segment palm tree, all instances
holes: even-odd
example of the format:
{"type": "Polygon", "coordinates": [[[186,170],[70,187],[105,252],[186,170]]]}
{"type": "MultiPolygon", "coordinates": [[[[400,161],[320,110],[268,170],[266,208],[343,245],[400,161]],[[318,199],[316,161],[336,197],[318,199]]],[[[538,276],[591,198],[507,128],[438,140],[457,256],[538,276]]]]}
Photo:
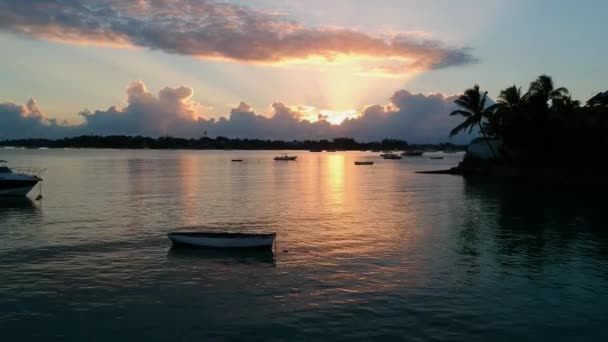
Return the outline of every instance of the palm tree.
{"type": "Polygon", "coordinates": [[[557,99],[569,95],[568,89],[564,87],[554,89],[554,85],[551,77],[546,75],[540,75],[535,81],[531,82],[528,92],[523,96],[523,100],[534,106],[538,106],[546,110],[548,107],[549,100],[557,99]]]}
{"type": "Polygon", "coordinates": [[[478,84],[473,87],[465,90],[464,94],[453,102],[462,109],[455,110],[450,113],[450,116],[460,115],[464,117],[466,120],[454,128],[450,133],[450,138],[462,131],[468,129],[470,134],[472,130],[475,126],[478,126],[483,137],[495,158],[496,158],[496,153],[489,142],[485,131],[482,125],[483,120],[492,116],[494,112],[494,106],[486,108],[487,92],[482,93],[481,95],[478,84]]]}
{"type": "Polygon", "coordinates": [[[521,105],[522,99],[521,88],[514,85],[501,91],[497,102],[502,106],[507,108],[511,110],[515,110],[521,105]]]}
{"type": "Polygon", "coordinates": [[[494,111],[493,115],[489,119],[489,124],[496,133],[502,137],[504,131],[510,127],[521,112],[523,103],[522,99],[521,88],[514,85],[501,91],[496,104],[488,109],[494,111]]]}
{"type": "Polygon", "coordinates": [[[578,100],[573,100],[569,93],[565,93],[564,95],[552,99],[552,109],[558,112],[562,112],[563,113],[568,112],[572,112],[579,108],[582,103],[578,100]]]}

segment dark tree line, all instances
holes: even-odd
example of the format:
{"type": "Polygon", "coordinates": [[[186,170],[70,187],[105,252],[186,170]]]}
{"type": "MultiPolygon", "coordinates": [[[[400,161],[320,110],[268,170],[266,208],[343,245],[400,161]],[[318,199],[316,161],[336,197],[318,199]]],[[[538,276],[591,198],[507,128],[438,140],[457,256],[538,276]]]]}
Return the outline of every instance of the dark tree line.
{"type": "Polygon", "coordinates": [[[44,139],[20,139],[0,141],[0,146],[10,146],[32,148],[46,147],[51,148],[102,148],[125,149],[225,149],[266,150],[403,150],[411,148],[427,147],[441,149],[464,149],[464,146],[457,146],[449,143],[434,145],[409,145],[405,140],[387,139],[377,142],[358,142],[351,138],[337,138],[330,140],[281,141],[277,140],[245,139],[232,139],[224,137],[191,139],[168,137],[153,138],[140,136],[126,136],[122,135],[110,136],[93,136],[81,136],[54,140],[44,139]]]}
{"type": "Polygon", "coordinates": [[[594,166],[608,168],[608,161],[605,157],[608,151],[608,92],[598,94],[587,101],[584,105],[573,99],[568,89],[564,87],[555,88],[551,76],[541,75],[529,85],[528,89],[524,94],[520,88],[514,85],[501,91],[496,103],[488,104],[487,92],[481,93],[477,85],[467,90],[455,102],[460,108],[450,114],[462,116],[466,120],[452,130],[451,136],[464,131],[479,130],[483,137],[503,140],[503,162],[534,166],[557,166],[571,168],[594,166]]]}

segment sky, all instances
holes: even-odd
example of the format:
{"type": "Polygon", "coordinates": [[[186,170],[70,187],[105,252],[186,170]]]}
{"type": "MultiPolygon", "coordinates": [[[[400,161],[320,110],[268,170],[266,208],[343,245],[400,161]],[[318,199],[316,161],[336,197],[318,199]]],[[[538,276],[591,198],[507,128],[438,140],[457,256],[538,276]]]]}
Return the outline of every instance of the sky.
{"type": "MultiPolygon", "coordinates": [[[[132,134],[200,137],[205,132],[212,136],[283,139],[317,139],[347,136],[362,140],[397,138],[417,143],[449,141],[448,131],[460,121],[449,116],[455,95],[477,83],[495,99],[501,90],[516,83],[524,88],[541,73],[551,75],[556,85],[569,87],[574,97],[584,101],[596,93],[608,89],[608,45],[603,43],[608,27],[604,18],[608,5],[607,1],[587,0],[583,5],[567,0],[537,1],[510,0],[462,1],[440,0],[388,0],[280,1],[140,0],[127,2],[116,0],[0,0],[0,43],[3,52],[0,67],[0,138],[41,137],[53,138],[83,134],[132,134]]],[[[466,142],[471,136],[456,137],[454,142],[466,142]]]]}

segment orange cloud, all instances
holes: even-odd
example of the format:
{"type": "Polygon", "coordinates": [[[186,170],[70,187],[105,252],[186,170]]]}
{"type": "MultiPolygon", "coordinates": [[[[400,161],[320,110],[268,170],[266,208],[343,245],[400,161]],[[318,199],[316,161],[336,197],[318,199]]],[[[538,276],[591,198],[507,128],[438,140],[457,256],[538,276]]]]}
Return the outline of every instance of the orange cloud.
{"type": "Polygon", "coordinates": [[[73,44],[91,44],[120,47],[137,46],[206,59],[216,59],[271,64],[297,62],[345,63],[349,57],[373,63],[370,74],[400,74],[472,63],[476,61],[468,48],[450,47],[419,32],[407,33],[395,33],[388,36],[375,35],[353,29],[329,27],[308,27],[300,23],[288,20],[282,15],[258,11],[251,8],[223,2],[187,0],[142,0],[136,1],[104,0],[42,0],[26,4],[18,0],[0,0],[0,30],[35,38],[73,44]]]}

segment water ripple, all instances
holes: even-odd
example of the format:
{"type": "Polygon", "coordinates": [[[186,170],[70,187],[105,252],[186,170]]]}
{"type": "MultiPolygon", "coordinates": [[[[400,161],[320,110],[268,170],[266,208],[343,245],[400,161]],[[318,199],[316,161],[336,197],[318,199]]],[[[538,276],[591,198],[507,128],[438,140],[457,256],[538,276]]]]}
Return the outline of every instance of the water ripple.
{"type": "Polygon", "coordinates": [[[0,336],[5,340],[51,339],[101,341],[112,340],[393,340],[421,341],[602,340],[608,304],[608,239],[600,194],[533,189],[521,186],[468,181],[458,177],[419,175],[412,171],[452,166],[459,160],[451,156],[439,162],[416,157],[397,161],[378,160],[372,168],[354,167],[353,160],[377,158],[371,153],[300,153],[296,163],[274,163],[273,152],[229,151],[44,151],[19,150],[2,158],[48,168],[44,201],[0,201],[0,336]],[[278,232],[277,254],[172,249],[165,233],[175,230],[278,232]],[[237,165],[229,160],[242,157],[247,162],[237,165]]]}

